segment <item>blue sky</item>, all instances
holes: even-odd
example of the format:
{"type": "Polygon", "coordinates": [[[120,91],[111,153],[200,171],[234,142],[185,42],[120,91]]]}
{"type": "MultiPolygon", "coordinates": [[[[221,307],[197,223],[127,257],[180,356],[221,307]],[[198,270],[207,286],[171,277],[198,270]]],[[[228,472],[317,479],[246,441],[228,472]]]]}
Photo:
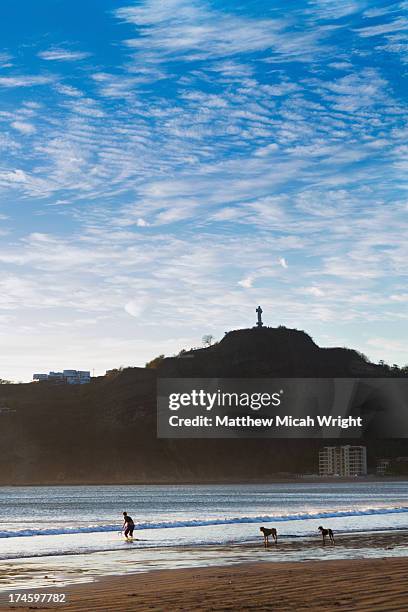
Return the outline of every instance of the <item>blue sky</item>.
{"type": "Polygon", "coordinates": [[[407,181],[408,157],[405,92],[408,63],[408,2],[378,2],[354,0],[256,1],[145,0],[136,2],[76,0],[2,0],[0,11],[0,289],[1,377],[29,381],[33,372],[64,368],[95,369],[96,375],[119,365],[141,365],[159,353],[171,354],[200,343],[203,333],[221,338],[226,330],[254,325],[256,305],[263,305],[265,323],[306,329],[320,345],[357,347],[372,359],[407,364],[407,181]]]}

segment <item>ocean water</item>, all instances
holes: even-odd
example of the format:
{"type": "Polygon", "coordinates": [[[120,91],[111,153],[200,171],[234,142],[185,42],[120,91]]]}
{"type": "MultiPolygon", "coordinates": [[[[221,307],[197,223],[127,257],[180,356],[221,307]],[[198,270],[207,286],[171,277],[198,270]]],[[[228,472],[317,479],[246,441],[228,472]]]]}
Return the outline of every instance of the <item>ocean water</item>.
{"type": "Polygon", "coordinates": [[[302,483],[257,485],[115,486],[0,487],[0,560],[37,557],[85,554],[100,551],[119,551],[130,546],[120,534],[123,510],[127,511],[136,523],[134,544],[140,549],[157,549],[215,544],[219,545],[252,542],[260,539],[259,529],[260,525],[277,527],[280,538],[290,539],[317,536],[317,527],[322,524],[342,533],[396,529],[408,529],[408,482],[337,482],[330,483],[302,483]]]}

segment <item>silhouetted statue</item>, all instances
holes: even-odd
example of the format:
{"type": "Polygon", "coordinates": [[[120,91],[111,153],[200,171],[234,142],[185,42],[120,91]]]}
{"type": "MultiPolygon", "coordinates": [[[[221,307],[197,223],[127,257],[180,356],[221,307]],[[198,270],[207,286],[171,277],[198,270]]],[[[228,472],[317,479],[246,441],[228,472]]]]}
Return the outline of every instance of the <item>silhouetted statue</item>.
{"type": "Polygon", "coordinates": [[[261,327],[263,326],[262,317],[262,312],[263,312],[261,307],[259,305],[256,310],[258,316],[257,321],[257,327],[261,327]]]}

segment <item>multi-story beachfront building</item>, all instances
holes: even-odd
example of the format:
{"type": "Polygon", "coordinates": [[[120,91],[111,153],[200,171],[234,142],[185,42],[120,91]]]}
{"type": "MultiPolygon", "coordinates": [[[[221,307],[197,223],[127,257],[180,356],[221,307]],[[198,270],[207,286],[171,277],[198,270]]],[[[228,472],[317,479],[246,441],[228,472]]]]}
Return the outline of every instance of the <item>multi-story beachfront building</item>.
{"type": "Polygon", "coordinates": [[[367,467],[366,446],[343,445],[345,446],[327,446],[319,451],[319,472],[320,476],[337,476],[350,477],[363,475],[367,475],[367,467]]]}
{"type": "Polygon", "coordinates": [[[386,458],[380,458],[382,459],[377,459],[376,472],[377,474],[382,476],[386,475],[389,470],[391,462],[391,460],[386,458]]]}
{"type": "Polygon", "coordinates": [[[75,384],[85,384],[90,382],[91,378],[90,371],[64,370],[61,372],[54,372],[52,371],[47,374],[33,374],[33,380],[40,381],[45,381],[58,383],[75,384]]]}

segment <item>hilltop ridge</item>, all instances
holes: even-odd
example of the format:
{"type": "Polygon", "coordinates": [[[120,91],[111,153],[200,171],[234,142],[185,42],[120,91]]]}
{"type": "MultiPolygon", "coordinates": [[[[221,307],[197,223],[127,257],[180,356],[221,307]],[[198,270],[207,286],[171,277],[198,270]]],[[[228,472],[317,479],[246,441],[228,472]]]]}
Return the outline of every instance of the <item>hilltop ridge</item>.
{"type": "Polygon", "coordinates": [[[226,333],[220,342],[209,347],[185,351],[176,357],[165,358],[158,366],[158,375],[165,377],[211,377],[215,376],[228,377],[329,377],[377,377],[388,376],[389,372],[386,368],[372,363],[355,350],[340,347],[328,348],[320,348],[306,332],[281,326],[276,328],[267,327],[240,329],[226,333]]]}

